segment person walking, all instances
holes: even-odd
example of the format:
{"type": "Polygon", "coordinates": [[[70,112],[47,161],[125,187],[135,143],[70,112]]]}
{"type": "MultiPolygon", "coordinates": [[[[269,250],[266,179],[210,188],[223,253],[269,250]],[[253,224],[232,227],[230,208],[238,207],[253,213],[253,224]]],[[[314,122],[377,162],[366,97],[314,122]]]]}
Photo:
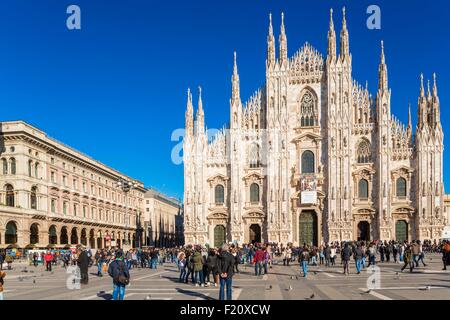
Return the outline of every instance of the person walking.
{"type": "Polygon", "coordinates": [[[101,277],[103,276],[102,271],[103,258],[102,257],[102,251],[101,253],[98,249],[94,257],[98,272],[97,271],[97,276],[101,277]]]}
{"type": "Polygon", "coordinates": [[[89,262],[89,258],[86,250],[82,250],[80,247],[77,252],[78,252],[78,257],[77,264],[80,269],[81,280],[80,281],[81,284],[88,284],[88,274],[89,262]]]}
{"type": "Polygon", "coordinates": [[[254,260],[253,262],[255,266],[255,276],[260,276],[262,272],[263,265],[264,259],[264,251],[259,247],[256,251],[254,255],[254,260]]]}
{"type": "Polygon", "coordinates": [[[219,296],[219,300],[225,300],[225,285],[226,287],[226,300],[232,300],[232,284],[233,270],[234,258],[228,251],[228,245],[224,244],[220,253],[217,259],[217,268],[219,276],[220,281],[219,296]]]}
{"type": "Polygon", "coordinates": [[[367,249],[367,254],[369,258],[369,262],[368,266],[372,266],[371,265],[375,266],[376,260],[376,249],[374,244],[372,242],[369,246],[368,251],[367,249]]]}
{"type": "Polygon", "coordinates": [[[412,273],[415,263],[412,254],[412,250],[411,246],[407,246],[405,249],[403,258],[404,264],[402,268],[401,269],[401,273],[409,264],[410,272],[412,273]]]}
{"type": "Polygon", "coordinates": [[[362,247],[362,245],[359,245],[355,248],[354,255],[356,266],[357,274],[360,274],[361,272],[362,264],[362,260],[364,252],[364,250],[362,247]]]}
{"type": "Polygon", "coordinates": [[[210,275],[212,272],[213,278],[214,286],[218,287],[219,281],[217,264],[218,262],[217,260],[218,258],[216,250],[212,249],[210,249],[207,259],[207,273],[205,281],[208,281],[205,283],[209,286],[211,283],[210,275]]]}
{"type": "Polygon", "coordinates": [[[344,271],[344,274],[349,275],[349,262],[352,255],[352,251],[347,242],[346,242],[342,251],[342,259],[344,271]]]}
{"type": "Polygon", "coordinates": [[[108,270],[108,274],[112,277],[113,281],[113,287],[112,300],[124,300],[126,286],[129,284],[130,278],[129,270],[127,266],[123,260],[123,251],[118,251],[115,256],[115,260],[110,263],[108,270]]]}
{"type": "Polygon", "coordinates": [[[450,240],[444,240],[441,251],[442,251],[442,258],[443,264],[444,266],[442,270],[447,270],[447,265],[450,265],[450,240]]]}
{"type": "Polygon", "coordinates": [[[203,281],[203,275],[202,268],[203,270],[202,256],[199,248],[196,248],[194,254],[192,258],[193,267],[194,275],[194,282],[196,287],[200,285],[203,287],[204,286],[203,281]]]}
{"type": "Polygon", "coordinates": [[[186,276],[186,272],[187,264],[186,266],[187,261],[186,260],[186,256],[184,252],[180,252],[180,253],[177,258],[178,258],[178,268],[180,272],[179,278],[179,282],[184,282],[185,276],[186,276]]]}
{"type": "Polygon", "coordinates": [[[53,256],[51,252],[49,251],[48,250],[44,257],[44,259],[46,266],[46,271],[51,272],[52,270],[52,266],[53,256]]]}
{"type": "Polygon", "coordinates": [[[308,246],[307,248],[306,244],[303,248],[303,249],[299,255],[299,261],[302,268],[303,273],[303,277],[307,278],[308,268],[308,262],[310,258],[308,246]]]}
{"type": "Polygon", "coordinates": [[[325,263],[325,267],[329,267],[330,266],[331,256],[331,249],[329,245],[327,243],[324,250],[325,263]]]}

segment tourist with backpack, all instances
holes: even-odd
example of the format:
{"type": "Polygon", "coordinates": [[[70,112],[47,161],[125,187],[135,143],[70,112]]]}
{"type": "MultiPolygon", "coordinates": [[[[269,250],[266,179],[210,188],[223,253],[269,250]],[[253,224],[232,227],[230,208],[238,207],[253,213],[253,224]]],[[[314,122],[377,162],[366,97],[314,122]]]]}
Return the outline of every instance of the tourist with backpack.
{"type": "Polygon", "coordinates": [[[110,263],[108,270],[108,274],[112,277],[113,281],[113,287],[112,300],[124,300],[126,286],[128,285],[130,280],[130,276],[128,268],[124,261],[123,256],[123,251],[118,251],[115,256],[115,260],[110,263]]]}

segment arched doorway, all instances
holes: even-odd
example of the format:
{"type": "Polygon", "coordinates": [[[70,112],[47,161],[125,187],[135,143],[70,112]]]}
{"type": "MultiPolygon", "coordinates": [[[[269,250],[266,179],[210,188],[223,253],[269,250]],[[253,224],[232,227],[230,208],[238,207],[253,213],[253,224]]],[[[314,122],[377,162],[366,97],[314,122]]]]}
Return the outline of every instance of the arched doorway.
{"type": "Polygon", "coordinates": [[[318,237],[317,218],[315,211],[311,210],[306,211],[302,211],[299,218],[299,245],[302,246],[305,244],[310,246],[311,245],[317,246],[318,237]]]}
{"type": "Polygon", "coordinates": [[[95,248],[95,233],[93,229],[90,230],[89,239],[89,244],[91,248],[95,248]]]}
{"type": "Polygon", "coordinates": [[[396,237],[396,241],[401,242],[407,241],[408,239],[408,223],[404,220],[397,220],[396,222],[395,229],[396,237]]]}
{"type": "Polygon", "coordinates": [[[87,244],[87,239],[86,230],[84,227],[81,231],[81,235],[80,240],[81,244],[86,246],[87,244]]]}
{"type": "Polygon", "coordinates": [[[370,225],[368,221],[360,221],[357,226],[357,240],[360,241],[369,241],[370,239],[370,225]]]}
{"type": "Polygon", "coordinates": [[[49,244],[57,244],[57,235],[56,228],[53,224],[51,227],[50,225],[49,232],[49,244]]]}
{"type": "Polygon", "coordinates": [[[61,230],[60,240],[60,244],[68,244],[68,234],[67,227],[62,227],[61,230]]]}
{"type": "Polygon", "coordinates": [[[39,227],[37,223],[33,223],[30,227],[30,244],[34,244],[39,243],[39,227]]]}
{"type": "Polygon", "coordinates": [[[226,242],[226,234],[225,227],[222,225],[216,225],[214,229],[214,247],[219,248],[226,242]]]}
{"type": "Polygon", "coordinates": [[[72,227],[71,234],[71,244],[77,244],[79,243],[78,240],[77,228],[75,226],[73,229],[72,227]]]}
{"type": "Polygon", "coordinates": [[[17,225],[15,222],[11,221],[7,223],[5,233],[5,244],[16,244],[17,242],[17,225]]]}
{"type": "Polygon", "coordinates": [[[251,224],[249,230],[249,239],[251,243],[260,243],[261,241],[261,228],[259,224],[251,224]]]}

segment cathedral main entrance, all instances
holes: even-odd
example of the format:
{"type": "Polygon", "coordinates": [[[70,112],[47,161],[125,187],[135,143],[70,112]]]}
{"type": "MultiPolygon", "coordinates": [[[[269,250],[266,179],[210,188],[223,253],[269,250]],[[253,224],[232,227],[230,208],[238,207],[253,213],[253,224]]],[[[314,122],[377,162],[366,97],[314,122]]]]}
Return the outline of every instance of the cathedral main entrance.
{"type": "Polygon", "coordinates": [[[261,241],[261,228],[259,224],[252,224],[251,226],[250,224],[249,235],[249,239],[251,243],[260,243],[261,241]]]}
{"type": "Polygon", "coordinates": [[[369,241],[370,239],[370,225],[368,221],[361,221],[358,223],[357,230],[357,240],[360,241],[369,241]]]}
{"type": "Polygon", "coordinates": [[[405,242],[403,241],[408,240],[408,223],[404,220],[399,220],[396,222],[395,229],[396,237],[396,241],[401,242],[405,242]]]}
{"type": "Polygon", "coordinates": [[[216,225],[214,229],[214,247],[219,248],[226,242],[226,234],[225,227],[222,225],[216,225]]]}
{"type": "Polygon", "coordinates": [[[304,244],[318,246],[318,229],[317,216],[315,210],[308,210],[306,211],[302,211],[299,218],[299,246],[303,246],[304,244]]]}

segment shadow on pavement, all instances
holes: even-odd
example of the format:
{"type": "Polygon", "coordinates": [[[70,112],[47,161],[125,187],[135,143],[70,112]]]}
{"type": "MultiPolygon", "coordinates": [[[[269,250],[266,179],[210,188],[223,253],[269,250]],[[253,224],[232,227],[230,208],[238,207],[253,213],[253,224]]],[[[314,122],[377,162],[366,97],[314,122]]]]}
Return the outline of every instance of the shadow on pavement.
{"type": "Polygon", "coordinates": [[[198,292],[187,290],[182,289],[180,288],[176,288],[177,292],[191,296],[202,298],[205,300],[217,300],[213,298],[204,294],[198,292]]]}

